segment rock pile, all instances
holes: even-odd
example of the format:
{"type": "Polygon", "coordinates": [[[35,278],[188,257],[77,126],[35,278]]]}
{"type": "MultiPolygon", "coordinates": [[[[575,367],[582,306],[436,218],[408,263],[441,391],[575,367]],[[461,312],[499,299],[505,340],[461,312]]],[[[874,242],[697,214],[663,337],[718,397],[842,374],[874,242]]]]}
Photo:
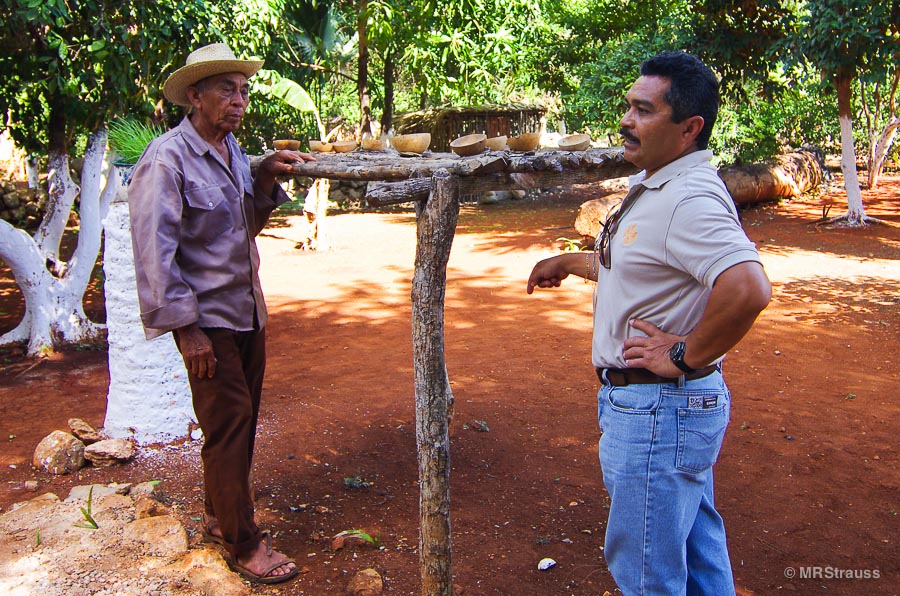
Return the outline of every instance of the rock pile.
{"type": "Polygon", "coordinates": [[[0,593],[16,596],[39,594],[46,596],[68,596],[86,594],[98,596],[206,596],[247,596],[250,592],[248,586],[230,570],[219,552],[205,547],[189,549],[188,534],[181,522],[164,503],[165,498],[158,483],[149,482],[134,485],[124,484],[77,486],[63,502],[51,492],[17,505],[0,517],[0,560],[11,563],[0,570],[0,593]],[[96,528],[82,523],[86,519],[85,510],[96,523],[96,528]]]}
{"type": "Polygon", "coordinates": [[[0,218],[16,226],[26,229],[33,229],[38,226],[44,214],[47,196],[45,192],[27,188],[19,188],[11,181],[1,181],[0,186],[0,218]]]}
{"type": "Polygon", "coordinates": [[[108,439],[81,419],[74,418],[69,420],[71,433],[57,430],[52,432],[39,443],[33,455],[33,464],[36,468],[55,474],[65,474],[77,471],[89,462],[97,467],[108,466],[129,461],[134,457],[135,449],[133,442],[123,439],[108,439]]]}

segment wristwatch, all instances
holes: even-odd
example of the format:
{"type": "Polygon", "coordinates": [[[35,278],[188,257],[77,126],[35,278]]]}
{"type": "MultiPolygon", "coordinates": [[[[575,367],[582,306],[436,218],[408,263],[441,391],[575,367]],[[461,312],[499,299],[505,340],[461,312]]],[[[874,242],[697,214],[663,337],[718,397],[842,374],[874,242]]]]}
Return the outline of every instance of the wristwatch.
{"type": "Polygon", "coordinates": [[[669,357],[673,364],[683,372],[689,374],[696,372],[697,369],[692,368],[685,363],[684,358],[686,346],[684,341],[678,341],[669,349],[669,357]]]}

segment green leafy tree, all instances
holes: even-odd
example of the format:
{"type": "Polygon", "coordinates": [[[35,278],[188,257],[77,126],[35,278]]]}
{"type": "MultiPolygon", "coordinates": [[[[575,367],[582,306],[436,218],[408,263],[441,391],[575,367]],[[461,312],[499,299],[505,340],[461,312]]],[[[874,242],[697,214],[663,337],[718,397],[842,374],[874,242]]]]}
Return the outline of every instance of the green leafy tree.
{"type": "Polygon", "coordinates": [[[155,104],[151,93],[165,73],[157,66],[171,64],[177,48],[183,48],[191,35],[207,30],[208,19],[202,14],[203,3],[172,0],[154,3],[89,0],[73,3],[62,0],[4,0],[0,34],[0,110],[9,117],[6,126],[15,142],[31,154],[46,155],[50,181],[47,213],[33,237],[5,222],[0,222],[0,257],[9,265],[26,300],[26,313],[17,327],[0,338],[0,344],[27,341],[29,354],[47,353],[59,345],[95,339],[101,327],[86,319],[81,300],[99,252],[103,206],[116,190],[103,173],[106,144],[105,123],[110,116],[130,112],[148,114],[155,104]],[[67,262],[59,258],[62,237],[76,198],[80,198],[79,207],[80,225],[76,250],[67,262]],[[69,170],[69,154],[83,149],[84,163],[78,185],[69,170]]]}
{"type": "MultiPolygon", "coordinates": [[[[6,126],[15,142],[31,154],[46,156],[49,187],[47,214],[33,236],[0,221],[0,257],[9,265],[26,300],[26,313],[16,328],[0,337],[0,344],[27,341],[29,354],[45,353],[63,344],[94,340],[103,328],[86,318],[81,300],[99,252],[103,211],[117,188],[116,175],[106,167],[106,122],[113,117],[134,116],[143,119],[166,110],[171,124],[184,112],[162,102],[160,89],[166,77],[181,65],[189,51],[208,43],[224,40],[237,50],[264,56],[272,45],[287,0],[160,0],[156,2],[96,0],[2,0],[4,18],[0,23],[0,108],[9,117],[6,126]],[[68,261],[60,259],[60,248],[67,222],[77,199],[79,222],[77,249],[68,261]],[[79,181],[73,177],[69,167],[70,156],[81,152],[84,158],[79,181]]],[[[284,104],[309,108],[288,83],[272,72],[258,83],[284,104]]]]}
{"type": "Polygon", "coordinates": [[[853,80],[883,76],[898,55],[897,20],[898,14],[898,2],[860,3],[853,0],[816,0],[808,3],[808,12],[804,17],[797,41],[797,46],[803,57],[820,69],[823,77],[831,83],[836,91],[841,134],[842,159],[841,163],[848,200],[848,210],[846,214],[831,221],[852,226],[859,226],[876,221],[866,215],[862,201],[857,170],[852,121],[853,111],[853,80]]]}

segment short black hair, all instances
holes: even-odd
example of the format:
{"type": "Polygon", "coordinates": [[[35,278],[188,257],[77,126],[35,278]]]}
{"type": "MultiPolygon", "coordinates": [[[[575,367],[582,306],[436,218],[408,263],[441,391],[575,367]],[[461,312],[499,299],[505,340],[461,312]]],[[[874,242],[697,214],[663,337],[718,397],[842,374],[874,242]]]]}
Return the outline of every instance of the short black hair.
{"type": "Polygon", "coordinates": [[[712,70],[697,57],[686,52],[663,52],[644,61],[639,71],[642,76],[657,76],[669,79],[671,85],[664,98],[672,108],[672,121],[677,123],[696,115],[703,117],[704,125],[696,140],[699,149],[706,149],[716,120],[720,101],[718,80],[712,70]]]}

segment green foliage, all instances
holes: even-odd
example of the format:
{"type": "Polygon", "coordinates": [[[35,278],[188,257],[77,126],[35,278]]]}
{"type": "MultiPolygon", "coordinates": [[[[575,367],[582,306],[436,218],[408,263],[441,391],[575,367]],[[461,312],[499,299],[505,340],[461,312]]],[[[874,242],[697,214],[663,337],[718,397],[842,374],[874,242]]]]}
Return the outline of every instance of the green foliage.
{"type": "Polygon", "coordinates": [[[93,486],[91,486],[89,490],[86,507],[81,507],[80,510],[85,521],[74,524],[76,527],[88,529],[99,529],[99,526],[92,516],[92,498],[93,486]]]}
{"type": "Polygon", "coordinates": [[[798,0],[703,0],[695,3],[696,12],[692,15],[688,47],[702,58],[720,74],[723,92],[743,98],[748,80],[761,83],[765,92],[772,90],[770,73],[779,68],[787,45],[792,35],[796,34],[802,3],[798,0]]]}
{"type": "Polygon", "coordinates": [[[897,3],[883,2],[866,3],[855,0],[817,0],[807,3],[807,11],[802,20],[803,27],[797,39],[797,48],[802,55],[829,76],[855,76],[859,71],[882,74],[898,57],[898,15],[891,12],[898,11],[897,3]]]}
{"type": "MultiPolygon", "coordinates": [[[[623,97],[644,59],[662,50],[685,49],[697,53],[722,76],[725,104],[711,144],[724,161],[755,161],[806,142],[830,148],[837,133],[835,99],[820,83],[819,74],[849,71],[868,82],[884,81],[898,54],[898,2],[862,3],[846,0],[631,0],[625,11],[617,0],[368,0],[365,18],[370,53],[369,75],[373,111],[384,110],[388,101],[399,111],[440,105],[539,100],[560,114],[570,131],[579,130],[616,144],[623,97]],[[384,87],[394,81],[393,96],[384,87]]],[[[113,3],[104,0],[3,0],[4,19],[0,20],[0,111],[9,115],[12,138],[29,153],[46,154],[48,146],[66,146],[73,154],[84,148],[86,136],[112,119],[146,121],[158,107],[164,107],[168,125],[176,125],[184,110],[161,101],[161,85],[195,47],[217,41],[227,41],[239,56],[264,58],[266,66],[251,82],[251,104],[237,137],[250,152],[261,152],[277,137],[312,138],[337,125],[359,121],[356,73],[358,3],[327,0],[171,0],[113,3]]]]}
{"type": "Polygon", "coordinates": [[[142,123],[133,118],[124,118],[111,121],[108,130],[108,142],[111,149],[126,163],[132,164],[136,163],[149,143],[158,136],[165,132],[162,126],[142,123]]]}
{"type": "Polygon", "coordinates": [[[826,93],[825,86],[815,74],[797,69],[790,82],[778,85],[778,90],[769,95],[754,91],[760,88],[753,83],[746,83],[741,94],[737,94],[722,106],[710,146],[722,164],[741,162],[749,163],[763,161],[787,150],[793,150],[805,144],[811,144],[828,151],[838,150],[835,140],[839,134],[836,102],[833,94],[826,93]]]}
{"type": "Polygon", "coordinates": [[[48,145],[58,150],[71,152],[77,139],[100,128],[112,114],[150,114],[156,101],[149,92],[158,88],[167,65],[174,63],[177,51],[210,29],[206,1],[170,0],[143,2],[112,3],[99,0],[84,0],[76,3],[59,1],[7,0],[4,7],[4,18],[0,20],[0,35],[4,50],[0,54],[0,112],[10,115],[9,130],[17,145],[32,153],[45,154],[48,145]]]}
{"type": "Polygon", "coordinates": [[[581,245],[581,239],[577,238],[560,237],[555,240],[563,244],[562,248],[562,252],[568,253],[575,252],[579,252],[582,250],[581,245]]]}
{"type": "Polygon", "coordinates": [[[365,480],[358,476],[354,477],[344,477],[344,487],[349,490],[359,490],[368,488],[372,486],[372,483],[365,480]]]}
{"type": "Polygon", "coordinates": [[[638,76],[640,64],[646,59],[662,51],[681,47],[681,40],[686,34],[687,22],[683,12],[674,9],[671,13],[660,13],[644,22],[599,42],[591,52],[590,61],[579,67],[573,68],[575,79],[572,89],[563,91],[564,117],[569,130],[585,131],[595,137],[609,136],[611,142],[619,127],[619,121],[623,113],[624,96],[630,86],[638,76]]]}
{"type": "Polygon", "coordinates": [[[374,536],[360,529],[344,530],[339,534],[346,536],[359,538],[373,545],[377,549],[381,549],[382,545],[381,544],[380,535],[376,534],[374,536]]]}

